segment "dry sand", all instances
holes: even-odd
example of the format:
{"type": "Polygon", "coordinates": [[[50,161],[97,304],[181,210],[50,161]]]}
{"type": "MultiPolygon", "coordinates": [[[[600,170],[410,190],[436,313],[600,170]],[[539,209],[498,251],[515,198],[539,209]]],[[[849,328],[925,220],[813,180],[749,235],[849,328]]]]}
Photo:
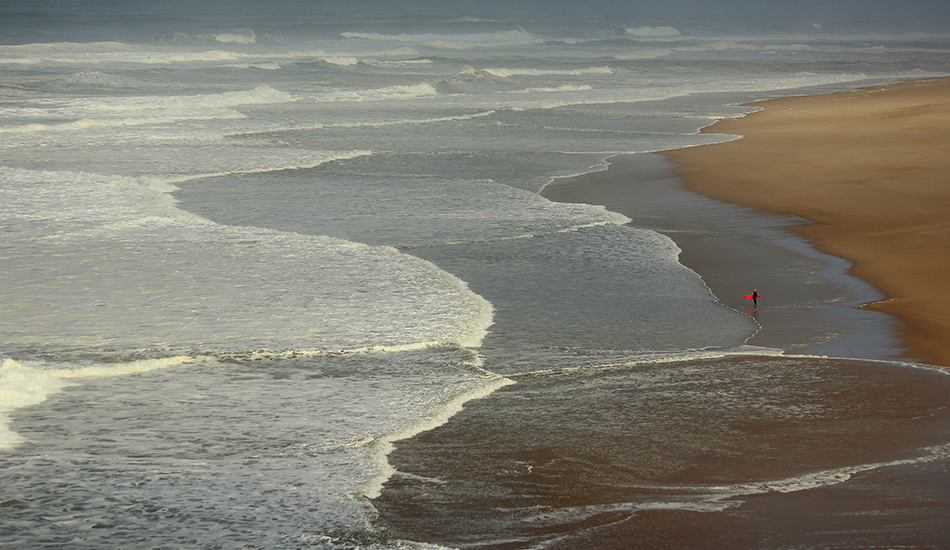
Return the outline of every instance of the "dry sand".
{"type": "Polygon", "coordinates": [[[908,346],[920,353],[927,362],[950,367],[950,102],[950,78],[899,83],[853,92],[772,100],[755,104],[764,109],[739,119],[721,120],[703,131],[744,136],[740,140],[666,152],[690,189],[723,201],[750,206],[774,213],[797,215],[813,223],[792,227],[821,250],[854,262],[853,273],[878,287],[889,299],[865,306],[897,316],[910,328],[903,336],[908,346]]]}

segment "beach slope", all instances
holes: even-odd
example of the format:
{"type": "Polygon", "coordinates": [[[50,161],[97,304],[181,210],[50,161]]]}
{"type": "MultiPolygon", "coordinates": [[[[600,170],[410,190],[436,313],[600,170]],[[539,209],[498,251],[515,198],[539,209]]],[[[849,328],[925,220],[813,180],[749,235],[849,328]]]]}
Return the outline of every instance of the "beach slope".
{"type": "Polygon", "coordinates": [[[771,100],[753,105],[763,109],[739,119],[726,119],[706,128],[703,132],[742,135],[740,140],[665,152],[690,189],[723,201],[740,204],[779,214],[791,214],[812,222],[791,227],[823,251],[853,261],[853,273],[879,288],[889,299],[864,306],[892,314],[909,327],[903,336],[915,359],[950,367],[950,139],[950,78],[899,83],[852,92],[771,100]]]}

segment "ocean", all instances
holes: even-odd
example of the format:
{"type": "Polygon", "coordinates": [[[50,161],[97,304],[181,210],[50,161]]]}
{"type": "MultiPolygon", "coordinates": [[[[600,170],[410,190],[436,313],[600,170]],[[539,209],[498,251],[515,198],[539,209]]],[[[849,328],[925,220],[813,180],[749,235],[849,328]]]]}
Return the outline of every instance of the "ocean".
{"type": "MultiPolygon", "coordinates": [[[[393,445],[446,423],[468,405],[486,407],[517,387],[533,388],[526,422],[502,431],[559,429],[604,450],[612,448],[610,426],[633,422],[646,445],[607,455],[624,457],[668,447],[689,464],[688,442],[711,446],[717,430],[695,434],[689,422],[728,402],[732,415],[833,416],[843,432],[873,390],[847,392],[855,380],[935,380],[933,395],[907,390],[908,398],[940,403],[948,384],[923,366],[869,362],[869,374],[845,360],[894,361],[893,346],[837,346],[843,364],[814,359],[834,338],[803,343],[790,357],[781,339],[764,346],[749,340],[766,322],[716,296],[701,275],[681,264],[675,235],[600,205],[554,202],[541,194],[574,176],[602,171],[617,154],[654,166],[655,152],[733,139],[698,131],[717,119],[751,112],[746,101],[947,75],[950,35],[903,21],[860,27],[844,15],[805,13],[779,20],[702,10],[680,13],[607,2],[574,6],[551,2],[135,3],[49,1],[0,5],[0,548],[435,548],[425,537],[393,533],[376,505],[397,475],[389,459],[393,445]],[[644,405],[614,418],[605,407],[621,394],[644,405]],[[562,410],[574,395],[586,407],[583,421],[562,410]],[[582,385],[584,392],[558,386],[565,378],[582,385]]],[[[691,489],[688,496],[640,495],[626,509],[718,510],[725,495],[753,494],[771,484],[785,491],[838,483],[852,473],[893,461],[925,461],[945,454],[944,440],[906,437],[916,426],[910,419],[878,453],[845,453],[827,461],[815,457],[748,475],[741,439],[731,441],[728,454],[738,465],[711,490],[691,489]]],[[[828,316],[878,295],[845,275],[846,267],[820,258],[809,277],[835,279],[828,316]]],[[[651,484],[676,485],[670,467],[645,467],[651,484]]],[[[896,338],[893,325],[873,321],[875,340],[896,338]]],[[[748,212],[746,231],[771,231],[748,212]]],[[[572,508],[570,522],[590,512],[572,508]]]]}

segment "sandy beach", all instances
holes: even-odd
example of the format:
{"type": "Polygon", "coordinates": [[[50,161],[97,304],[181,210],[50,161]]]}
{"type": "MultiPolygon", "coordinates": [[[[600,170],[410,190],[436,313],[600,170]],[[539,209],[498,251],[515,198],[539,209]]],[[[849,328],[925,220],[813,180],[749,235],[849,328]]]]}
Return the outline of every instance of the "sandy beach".
{"type": "Polygon", "coordinates": [[[703,131],[744,136],[731,142],[666,152],[690,189],[718,199],[779,214],[799,216],[811,223],[790,227],[822,250],[853,262],[853,273],[883,291],[887,299],[864,306],[897,316],[909,328],[901,335],[911,350],[908,357],[950,367],[950,219],[950,79],[934,79],[876,87],[856,92],[773,100],[755,104],[763,109],[740,119],[721,120],[703,131]]]}
{"type": "Polygon", "coordinates": [[[907,348],[897,337],[899,324],[889,315],[856,307],[861,304],[885,298],[881,292],[860,279],[845,274],[850,264],[842,259],[817,251],[801,237],[786,230],[802,222],[798,217],[765,214],[759,210],[726,203],[683,189],[683,179],[670,174],[677,167],[659,154],[635,154],[610,158],[608,169],[554,182],[542,194],[551,200],[602,205],[631,219],[631,225],[657,231],[672,239],[680,250],[679,261],[699,274],[720,304],[753,318],[759,326],[746,344],[803,354],[870,359],[893,359],[906,355],[907,348]],[[764,297],[757,309],[745,297],[756,288],[764,297]]]}
{"type": "Polygon", "coordinates": [[[754,318],[760,327],[747,343],[797,354],[779,358],[748,356],[651,368],[647,366],[561,377],[515,376],[516,383],[468,405],[445,425],[398,443],[388,460],[398,470],[374,503],[392,536],[463,548],[835,548],[872,547],[943,548],[950,545],[947,524],[950,462],[943,453],[919,462],[925,447],[947,443],[946,377],[928,370],[843,359],[818,359],[815,355],[871,359],[910,358],[948,365],[950,294],[942,269],[950,259],[946,178],[949,80],[905,83],[858,92],[763,102],[764,111],[711,126],[705,131],[745,135],[745,139],[665,153],[613,157],[607,170],[554,182],[542,195],[556,201],[601,204],[673,239],[681,250],[680,261],[700,274],[720,303],[754,318]],[[764,297],[755,309],[742,298],[755,286],[764,297]],[[814,471],[838,478],[809,488],[814,471]],[[707,500],[715,492],[736,490],[736,496],[707,500]]]}

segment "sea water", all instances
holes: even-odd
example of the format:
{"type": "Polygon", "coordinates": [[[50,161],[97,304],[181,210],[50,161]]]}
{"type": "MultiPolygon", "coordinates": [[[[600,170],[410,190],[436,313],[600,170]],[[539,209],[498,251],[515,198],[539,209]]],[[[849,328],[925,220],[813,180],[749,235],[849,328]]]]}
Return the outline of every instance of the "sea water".
{"type": "Polygon", "coordinates": [[[150,6],[92,2],[4,5],[0,51],[0,416],[0,546],[14,548],[295,547],[349,545],[403,546],[380,531],[371,501],[392,471],[386,459],[392,442],[438,425],[470,400],[488,395],[525,372],[715,356],[737,352],[757,328],[752,318],[720,304],[698,274],[680,265],[675,242],[602,207],[554,203],[538,195],[553,179],[603,169],[607,157],[735,139],[696,132],[717,118],[750,112],[739,104],[752,99],[946,74],[949,42],[941,35],[839,34],[799,19],[771,34],[745,33],[726,20],[628,10],[612,5],[580,12],[567,6],[445,3],[259,4],[160,2],[150,6]]]}

